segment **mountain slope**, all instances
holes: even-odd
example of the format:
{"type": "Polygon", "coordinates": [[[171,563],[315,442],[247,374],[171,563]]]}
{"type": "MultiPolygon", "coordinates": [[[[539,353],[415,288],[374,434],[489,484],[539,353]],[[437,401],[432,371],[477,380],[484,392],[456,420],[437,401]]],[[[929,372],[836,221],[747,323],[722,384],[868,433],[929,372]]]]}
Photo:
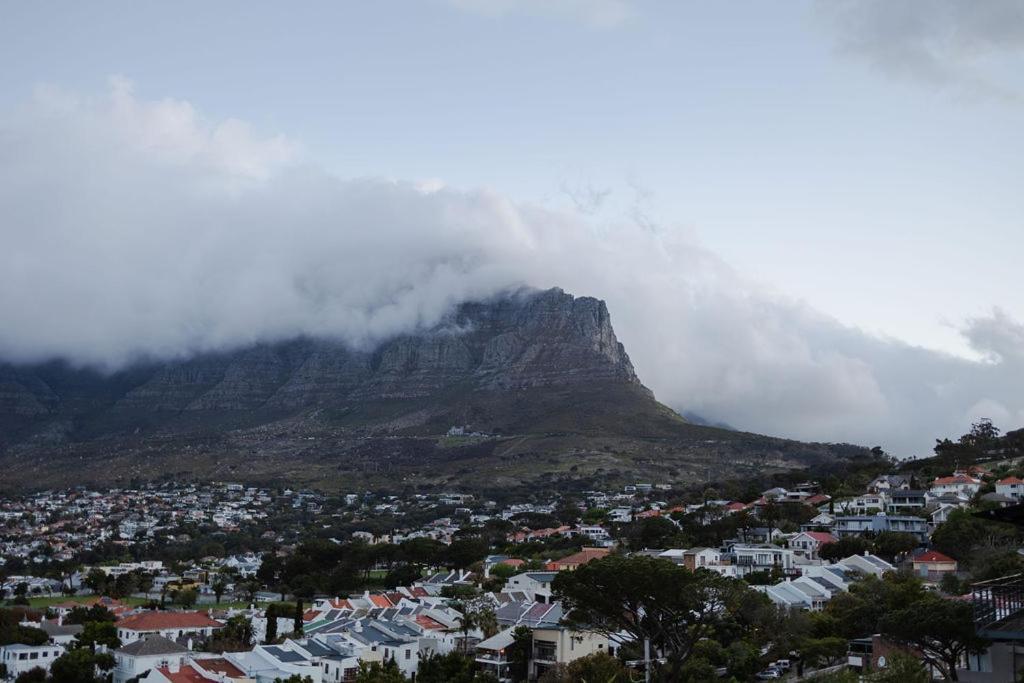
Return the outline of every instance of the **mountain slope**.
{"type": "Polygon", "coordinates": [[[391,339],[372,349],[352,349],[337,341],[301,338],[168,362],[142,364],[108,375],[55,362],[28,367],[0,364],[0,465],[9,466],[11,486],[123,481],[168,476],[296,480],[336,486],[399,481],[422,485],[529,480],[562,470],[598,476],[711,476],[726,467],[790,467],[833,455],[836,449],[692,425],[656,401],[639,379],[615,334],[604,302],[555,290],[520,292],[481,302],[465,303],[433,329],[391,339]],[[452,438],[445,435],[454,426],[485,435],[452,438]]]}

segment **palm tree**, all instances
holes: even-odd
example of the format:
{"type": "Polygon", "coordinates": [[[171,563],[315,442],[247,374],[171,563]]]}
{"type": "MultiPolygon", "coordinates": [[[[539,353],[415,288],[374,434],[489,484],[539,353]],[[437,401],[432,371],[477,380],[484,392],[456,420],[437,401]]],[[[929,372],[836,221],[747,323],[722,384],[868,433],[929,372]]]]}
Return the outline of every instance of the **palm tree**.
{"type": "Polygon", "coordinates": [[[500,630],[495,611],[489,607],[485,607],[474,614],[475,625],[480,628],[485,639],[494,636],[500,630]]]}
{"type": "Polygon", "coordinates": [[[477,626],[475,614],[467,609],[466,609],[459,618],[459,627],[462,634],[462,638],[460,646],[462,654],[466,655],[468,651],[468,636],[470,631],[477,626]]]}

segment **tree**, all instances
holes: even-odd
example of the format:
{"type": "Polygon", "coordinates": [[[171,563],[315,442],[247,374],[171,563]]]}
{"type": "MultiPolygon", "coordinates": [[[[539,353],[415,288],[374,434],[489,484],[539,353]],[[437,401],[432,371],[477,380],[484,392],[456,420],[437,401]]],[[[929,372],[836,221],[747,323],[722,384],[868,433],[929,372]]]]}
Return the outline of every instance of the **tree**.
{"type": "Polygon", "coordinates": [[[665,517],[647,517],[632,523],[626,528],[625,533],[630,548],[637,550],[649,548],[685,547],[689,545],[682,539],[680,530],[672,521],[665,517]]]}
{"type": "Polygon", "coordinates": [[[117,634],[117,629],[115,623],[111,621],[92,621],[84,624],[82,632],[78,634],[75,638],[78,647],[87,647],[94,650],[96,645],[104,645],[111,649],[116,649],[121,646],[121,642],[117,634]]]}
{"type": "Polygon", "coordinates": [[[485,605],[475,610],[474,618],[477,626],[480,630],[484,639],[490,638],[498,633],[500,629],[496,614],[493,608],[488,605],[485,605]]]}
{"type": "Polygon", "coordinates": [[[518,626],[512,632],[513,641],[506,649],[506,655],[509,663],[508,674],[512,679],[514,683],[519,683],[528,679],[530,659],[532,655],[533,643],[532,631],[524,626],[518,626]]]}
{"type": "Polygon", "coordinates": [[[90,607],[78,606],[73,608],[64,620],[68,624],[85,624],[89,622],[101,622],[106,621],[113,622],[117,619],[114,614],[102,604],[98,603],[90,607]]]}
{"type": "Polygon", "coordinates": [[[269,644],[275,642],[277,638],[277,610],[275,604],[271,604],[266,608],[265,615],[267,623],[265,633],[265,642],[269,644]]]}
{"type": "Polygon", "coordinates": [[[884,531],[878,534],[873,543],[874,552],[880,556],[892,562],[896,561],[897,557],[913,550],[918,547],[919,543],[913,535],[907,533],[899,532],[884,531]]]}
{"type": "Polygon", "coordinates": [[[964,654],[981,650],[986,642],[976,635],[971,605],[932,595],[927,595],[910,606],[884,615],[879,624],[880,631],[893,641],[915,649],[921,653],[925,661],[935,666],[950,680],[958,680],[956,668],[964,654]]]}
{"type": "Polygon", "coordinates": [[[108,575],[98,568],[92,568],[82,582],[95,593],[98,594],[103,594],[107,584],[108,575]]]}
{"type": "Polygon", "coordinates": [[[215,597],[216,604],[220,604],[222,597],[226,590],[228,584],[224,577],[218,575],[212,583],[212,587],[215,597]]]}
{"type": "Polygon", "coordinates": [[[584,681],[598,683],[627,683],[630,679],[628,672],[623,664],[617,659],[604,652],[599,652],[578,659],[570,663],[567,668],[568,681],[584,681]]]}
{"type": "Polygon", "coordinates": [[[567,621],[571,625],[609,635],[625,632],[642,644],[646,639],[665,660],[663,675],[669,681],[680,681],[686,664],[698,642],[713,635],[715,627],[728,611],[728,604],[748,588],[743,584],[704,570],[694,572],[664,560],[643,556],[611,555],[586,564],[574,571],[558,573],[553,583],[554,593],[562,599],[568,610],[567,621]]]}
{"type": "Polygon", "coordinates": [[[819,555],[822,559],[830,561],[836,561],[854,555],[862,554],[870,548],[870,542],[863,538],[858,536],[846,536],[836,541],[822,545],[819,549],[819,555]]]}
{"type": "Polygon", "coordinates": [[[40,667],[35,667],[18,675],[15,679],[15,683],[45,683],[47,679],[47,674],[46,670],[40,667]]]}
{"type": "Polygon", "coordinates": [[[432,654],[427,656],[420,661],[417,671],[416,679],[417,683],[476,683],[487,679],[484,675],[477,671],[474,660],[457,652],[453,651],[445,655],[432,654]]]}
{"type": "Polygon", "coordinates": [[[174,603],[186,609],[193,607],[197,603],[198,595],[196,591],[192,589],[182,589],[184,590],[175,591],[172,595],[172,599],[174,603]]]}
{"type": "Polygon", "coordinates": [[[903,652],[894,652],[888,659],[886,667],[868,677],[869,683],[929,683],[931,678],[920,660],[903,652]]]}
{"type": "Polygon", "coordinates": [[[469,632],[477,627],[476,620],[476,616],[465,604],[459,605],[461,613],[458,618],[459,624],[459,629],[462,634],[460,645],[460,652],[464,655],[468,653],[468,644],[469,632]]]}
{"type": "Polygon", "coordinates": [[[210,640],[208,649],[212,652],[237,651],[250,649],[253,643],[253,631],[251,621],[242,615],[237,615],[228,619],[224,627],[215,631],[210,640]]]}
{"type": "Polygon", "coordinates": [[[299,674],[294,674],[285,679],[279,678],[274,678],[274,683],[313,683],[312,677],[308,676],[303,677],[299,674]]]}
{"type": "Polygon", "coordinates": [[[50,671],[51,679],[63,683],[99,683],[100,679],[95,675],[96,668],[107,672],[115,666],[113,655],[106,653],[95,653],[86,648],[76,648],[59,657],[52,663],[50,671]]]}
{"type": "Polygon", "coordinates": [[[293,633],[300,636],[303,634],[304,623],[303,618],[304,613],[303,602],[300,598],[296,603],[293,619],[293,633]]]}
{"type": "Polygon", "coordinates": [[[366,663],[368,662],[361,662],[355,679],[355,683],[406,683],[406,679],[393,659],[389,659],[382,664],[378,662],[366,663]]]}

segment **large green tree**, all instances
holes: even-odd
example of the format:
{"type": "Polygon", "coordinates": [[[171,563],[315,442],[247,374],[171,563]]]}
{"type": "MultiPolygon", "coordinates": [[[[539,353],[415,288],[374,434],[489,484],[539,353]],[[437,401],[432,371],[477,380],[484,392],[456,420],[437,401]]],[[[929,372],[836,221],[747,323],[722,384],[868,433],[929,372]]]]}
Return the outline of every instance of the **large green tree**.
{"type": "Polygon", "coordinates": [[[557,575],[553,584],[554,593],[566,603],[568,623],[576,627],[610,635],[624,632],[640,643],[649,640],[653,650],[666,660],[659,675],[667,681],[681,681],[686,665],[698,643],[705,638],[713,637],[717,626],[730,616],[739,597],[749,589],[740,583],[703,570],[694,572],[664,560],[643,556],[611,555],[600,560],[592,561],[572,572],[563,572],[557,575]]]}
{"type": "Polygon", "coordinates": [[[971,604],[932,595],[928,595],[906,608],[890,612],[883,616],[879,625],[880,631],[891,640],[903,644],[920,652],[925,660],[939,669],[949,680],[958,681],[956,667],[966,653],[978,651],[984,647],[985,641],[976,635],[971,604]]]}

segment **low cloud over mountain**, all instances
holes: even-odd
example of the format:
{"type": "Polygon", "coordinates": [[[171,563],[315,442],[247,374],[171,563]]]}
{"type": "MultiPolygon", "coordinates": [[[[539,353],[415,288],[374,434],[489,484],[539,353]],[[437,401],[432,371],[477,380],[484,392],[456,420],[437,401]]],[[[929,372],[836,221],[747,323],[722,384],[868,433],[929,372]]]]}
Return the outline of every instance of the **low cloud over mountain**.
{"type": "Polygon", "coordinates": [[[0,358],[23,363],[61,356],[77,363],[113,368],[143,357],[176,357],[302,334],[333,337],[363,349],[396,334],[433,325],[457,304],[522,286],[553,287],[604,299],[640,377],[664,403],[745,429],[800,438],[878,443],[899,454],[926,451],[935,436],[959,434],[973,418],[988,416],[1007,428],[1024,422],[1024,326],[997,311],[983,319],[964,321],[963,334],[984,361],[958,358],[864,334],[802,304],[768,292],[684,236],[637,221],[609,224],[513,202],[493,192],[377,179],[342,180],[319,168],[295,140],[258,135],[240,120],[209,121],[184,101],[139,99],[127,82],[115,80],[107,92],[90,98],[47,87],[19,110],[5,113],[0,124],[0,320],[0,358]]]}

